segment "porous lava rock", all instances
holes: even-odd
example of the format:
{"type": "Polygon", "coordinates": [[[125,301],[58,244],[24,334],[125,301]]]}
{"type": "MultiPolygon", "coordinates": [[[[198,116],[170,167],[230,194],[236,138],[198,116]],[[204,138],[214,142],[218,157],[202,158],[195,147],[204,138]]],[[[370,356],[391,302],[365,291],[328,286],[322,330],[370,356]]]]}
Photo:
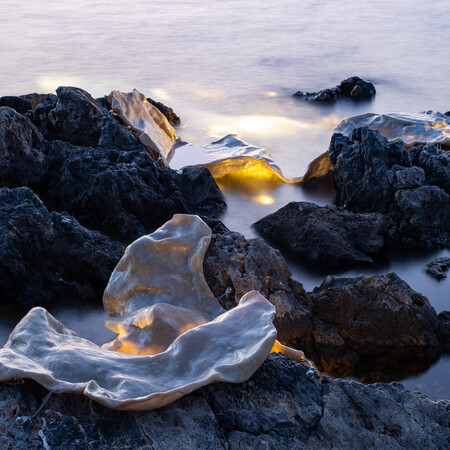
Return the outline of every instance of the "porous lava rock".
{"type": "Polygon", "coordinates": [[[24,114],[36,107],[43,100],[49,97],[53,97],[53,94],[41,94],[34,93],[18,96],[8,96],[0,97],[0,107],[4,106],[9,107],[15,110],[20,114],[24,114]]]}
{"type": "Polygon", "coordinates": [[[425,145],[411,148],[408,151],[411,157],[412,165],[421,167],[424,171],[426,183],[430,185],[435,185],[444,190],[448,194],[450,194],[450,152],[445,150],[441,150],[432,145],[425,145]]]}
{"type": "Polygon", "coordinates": [[[316,92],[307,92],[299,91],[294,94],[294,97],[302,98],[307,101],[313,103],[327,104],[334,103],[341,98],[348,98],[354,100],[365,100],[373,98],[375,96],[376,92],[375,86],[370,82],[364,80],[357,76],[353,76],[342,81],[339,86],[332,88],[326,89],[316,92]]]}
{"type": "Polygon", "coordinates": [[[355,264],[369,264],[373,262],[371,256],[378,253],[385,245],[392,223],[388,217],[377,213],[353,213],[334,206],[320,206],[305,202],[292,202],[287,205],[253,224],[258,233],[274,245],[303,260],[307,260],[326,266],[340,267],[355,264]]]}
{"type": "Polygon", "coordinates": [[[440,356],[439,325],[437,315],[427,298],[413,290],[393,272],[385,275],[361,276],[354,278],[340,278],[329,276],[309,294],[312,301],[312,318],[313,348],[303,348],[320,366],[333,375],[342,376],[351,373],[373,380],[388,378],[384,371],[402,377],[409,373],[419,372],[425,369],[440,356]]]}
{"type": "Polygon", "coordinates": [[[0,186],[8,187],[27,186],[33,189],[50,210],[66,211],[77,218],[84,226],[100,231],[114,239],[128,243],[144,234],[151,232],[171,218],[176,213],[200,214],[214,218],[226,208],[225,200],[207,168],[187,168],[180,171],[174,171],[159,164],[125,127],[121,125],[109,114],[108,109],[80,88],[64,87],[57,89],[57,96],[45,99],[25,116],[7,107],[0,108],[0,186]]]}
{"type": "Polygon", "coordinates": [[[205,277],[213,293],[220,301],[224,308],[229,309],[237,305],[242,296],[253,289],[257,290],[275,306],[276,312],[274,323],[278,332],[278,339],[285,345],[298,345],[311,335],[310,323],[311,313],[311,302],[301,283],[293,279],[290,271],[279,251],[272,248],[260,239],[253,239],[247,240],[242,234],[229,231],[221,222],[208,220],[213,233],[210,244],[206,253],[203,266],[205,277]]]}
{"type": "Polygon", "coordinates": [[[396,223],[396,239],[405,245],[430,249],[450,246],[450,197],[446,191],[449,174],[447,169],[448,165],[446,157],[429,149],[416,150],[411,153],[405,150],[400,142],[390,143],[379,132],[365,128],[357,128],[347,137],[338,133],[333,134],[329,149],[329,157],[334,167],[332,174],[336,192],[336,204],[353,212],[374,212],[386,214],[396,223]],[[443,161],[443,166],[439,169],[433,168],[440,165],[443,161]]]}
{"type": "Polygon", "coordinates": [[[76,303],[93,302],[101,303],[102,294],[112,271],[123,254],[124,246],[107,238],[98,232],[89,230],[81,226],[77,220],[65,213],[49,212],[40,199],[27,187],[13,188],[0,188],[0,289],[2,293],[2,301],[0,308],[4,311],[19,310],[23,311],[33,306],[42,305],[50,306],[67,303],[71,301],[76,303]]]}
{"type": "Polygon", "coordinates": [[[193,448],[216,449],[267,448],[346,448],[350,445],[355,448],[448,448],[450,401],[433,401],[418,393],[408,391],[399,383],[365,385],[355,382],[325,378],[320,382],[317,376],[309,379],[306,375],[307,368],[281,355],[272,354],[248,381],[238,384],[218,383],[201,389],[163,408],[144,412],[126,412],[110,410],[94,403],[84,396],[71,394],[53,394],[45,406],[32,421],[22,426],[16,423],[17,416],[30,416],[37,410],[47,392],[40,386],[30,380],[20,384],[0,386],[0,405],[3,413],[0,417],[0,443],[3,448],[96,448],[100,449],[121,448],[193,448]]]}
{"type": "Polygon", "coordinates": [[[440,280],[447,277],[447,273],[450,268],[450,257],[438,257],[426,264],[426,273],[438,280],[440,280]]]}

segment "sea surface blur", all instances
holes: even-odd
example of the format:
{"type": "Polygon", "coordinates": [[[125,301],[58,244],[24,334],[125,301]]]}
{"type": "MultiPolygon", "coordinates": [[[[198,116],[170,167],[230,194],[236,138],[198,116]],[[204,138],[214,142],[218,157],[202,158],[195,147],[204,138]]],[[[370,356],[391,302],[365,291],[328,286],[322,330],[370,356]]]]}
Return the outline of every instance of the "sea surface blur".
{"type": "MultiPolygon", "coordinates": [[[[0,0],[0,96],[53,92],[59,85],[72,85],[84,88],[95,96],[105,95],[113,89],[128,91],[134,88],[174,108],[183,121],[177,133],[184,139],[196,144],[207,144],[229,133],[237,133],[242,139],[269,149],[287,177],[301,176],[311,160],[327,149],[334,128],[343,118],[367,112],[417,112],[430,109],[445,112],[450,110],[449,74],[450,70],[450,2],[443,0],[356,1],[280,0],[220,0],[199,1],[187,0],[126,2],[74,0],[12,1],[0,0]],[[326,107],[308,104],[291,96],[296,90],[313,91],[335,86],[351,75],[357,75],[376,84],[377,94],[374,100],[357,104],[345,101],[326,107]]],[[[242,232],[248,237],[255,236],[250,224],[294,199],[324,204],[333,202],[333,193],[307,191],[295,185],[285,185],[273,190],[257,186],[243,188],[227,187],[225,192],[229,206],[223,220],[230,229],[242,232]]],[[[415,289],[427,296],[438,312],[450,308],[450,280],[438,282],[424,274],[424,264],[436,256],[450,255],[448,251],[430,253],[397,254],[373,268],[347,271],[345,275],[395,271],[415,289]]],[[[434,398],[450,398],[449,360],[442,359],[425,374],[403,382],[409,389],[418,389],[434,398]]],[[[93,336],[87,323],[102,321],[100,310],[72,313],[62,310],[54,313],[82,335],[101,341],[107,335],[93,336]]],[[[292,272],[309,290],[319,284],[326,274],[291,261],[292,272]]],[[[0,337],[4,342],[12,326],[5,321],[0,330],[0,337]]]]}

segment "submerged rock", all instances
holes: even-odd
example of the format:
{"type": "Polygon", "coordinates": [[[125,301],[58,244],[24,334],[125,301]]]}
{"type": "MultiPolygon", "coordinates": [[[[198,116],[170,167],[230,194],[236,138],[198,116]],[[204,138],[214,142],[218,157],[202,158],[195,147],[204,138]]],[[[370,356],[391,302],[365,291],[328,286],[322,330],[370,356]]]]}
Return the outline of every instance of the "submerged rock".
{"type": "Polygon", "coordinates": [[[426,273],[438,280],[442,279],[447,277],[447,273],[450,268],[450,257],[439,257],[426,264],[426,273]]]}
{"type": "Polygon", "coordinates": [[[85,397],[72,394],[53,394],[43,409],[31,422],[21,426],[16,423],[17,416],[31,415],[36,411],[46,394],[45,389],[30,381],[17,385],[1,385],[0,390],[0,404],[4,413],[0,418],[0,430],[2,448],[14,447],[89,448],[222,448],[335,448],[348,447],[349,443],[358,448],[415,448],[419,444],[426,448],[444,448],[448,446],[450,401],[435,402],[420,394],[406,391],[400,383],[365,385],[355,382],[325,378],[321,384],[317,377],[307,378],[305,367],[281,355],[272,354],[254,375],[246,382],[238,384],[220,383],[203,388],[167,406],[157,410],[137,413],[114,411],[95,404],[85,397]]]}
{"type": "Polygon", "coordinates": [[[309,293],[312,303],[312,318],[313,348],[304,348],[305,352],[329,373],[339,376],[350,374],[362,375],[369,380],[386,379],[388,373],[403,377],[407,374],[421,371],[425,369],[440,356],[439,325],[436,313],[426,298],[412,289],[393,272],[386,275],[362,276],[354,278],[337,278],[329,275],[321,285],[309,293]]]}
{"type": "Polygon", "coordinates": [[[340,97],[349,98],[353,100],[362,100],[369,99],[375,96],[376,90],[374,85],[356,76],[344,80],[336,87],[315,92],[307,92],[299,91],[293,95],[296,97],[300,97],[311,103],[318,103],[327,104],[336,102],[340,97]]]}
{"type": "Polygon", "coordinates": [[[388,217],[375,213],[357,214],[332,206],[321,207],[311,203],[303,202],[292,202],[279,210],[257,221],[253,226],[265,239],[299,258],[304,259],[327,266],[339,266],[363,263],[373,263],[372,259],[369,255],[377,254],[384,246],[392,223],[388,217]]]}
{"type": "Polygon", "coordinates": [[[0,289],[2,293],[2,303],[0,307],[3,311],[23,309],[38,305],[52,305],[69,302],[100,302],[103,291],[108,281],[110,274],[122,255],[124,247],[97,232],[88,230],[80,225],[77,220],[65,213],[49,212],[39,198],[29,188],[22,187],[13,189],[4,188],[0,189],[0,289]]]}
{"type": "Polygon", "coordinates": [[[57,97],[44,100],[25,117],[8,108],[0,108],[0,186],[15,187],[22,185],[32,187],[49,209],[59,211],[67,211],[87,227],[98,230],[114,238],[128,243],[160,226],[176,213],[200,214],[211,217],[217,216],[226,206],[224,198],[208,170],[204,168],[186,169],[176,172],[157,163],[131,133],[110,116],[107,109],[85,91],[75,88],[59,88],[57,97]]]}

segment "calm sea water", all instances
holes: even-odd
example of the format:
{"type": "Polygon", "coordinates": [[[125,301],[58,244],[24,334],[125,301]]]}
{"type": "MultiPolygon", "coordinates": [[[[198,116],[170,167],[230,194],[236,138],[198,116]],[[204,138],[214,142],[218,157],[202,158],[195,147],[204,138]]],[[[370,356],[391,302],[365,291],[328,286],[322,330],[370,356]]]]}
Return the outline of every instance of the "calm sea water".
{"type": "MultiPolygon", "coordinates": [[[[173,107],[183,120],[178,132],[184,139],[197,144],[206,144],[228,133],[237,133],[245,140],[269,149],[287,177],[303,175],[309,161],[327,149],[333,129],[343,118],[365,112],[380,113],[394,111],[416,112],[431,109],[443,112],[450,110],[449,72],[450,4],[449,0],[355,1],[281,0],[277,1],[191,0],[118,2],[77,0],[11,1],[0,0],[0,95],[17,95],[32,92],[51,92],[59,85],[78,85],[96,96],[104,95],[113,89],[128,90],[135,88],[173,107]],[[334,86],[350,75],[357,75],[376,83],[377,93],[375,100],[360,105],[345,101],[329,107],[312,106],[291,97],[298,90],[317,90],[334,86]]],[[[225,189],[229,207],[223,218],[228,227],[254,237],[250,224],[292,200],[306,200],[324,204],[334,201],[332,194],[325,192],[306,192],[297,186],[283,186],[273,190],[259,186],[225,189]],[[263,194],[272,199],[272,204],[261,204],[257,200],[263,194]]],[[[348,271],[344,275],[395,271],[415,289],[427,295],[438,312],[450,308],[449,281],[436,282],[423,273],[424,264],[437,255],[449,255],[448,250],[429,254],[392,255],[389,260],[373,268],[348,271]]],[[[408,386],[436,398],[449,397],[448,360],[442,359],[425,374],[404,382],[408,386]]],[[[101,323],[102,313],[98,310],[55,312],[68,326],[100,343],[110,336],[92,332],[92,324],[101,323]]],[[[325,274],[291,261],[292,273],[310,289],[320,283],[325,274]]],[[[0,334],[6,338],[12,325],[5,322],[0,334]]]]}

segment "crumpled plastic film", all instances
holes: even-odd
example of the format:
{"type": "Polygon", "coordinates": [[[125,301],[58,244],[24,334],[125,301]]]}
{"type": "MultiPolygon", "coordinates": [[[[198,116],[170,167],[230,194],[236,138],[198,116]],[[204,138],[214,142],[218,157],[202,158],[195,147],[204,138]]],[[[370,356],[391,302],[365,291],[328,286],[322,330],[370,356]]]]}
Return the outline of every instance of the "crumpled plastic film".
{"type": "Polygon", "coordinates": [[[110,408],[126,410],[146,410],[161,407],[205,385],[219,381],[238,383],[248,379],[262,363],[273,348],[277,336],[273,322],[275,308],[255,290],[242,297],[237,307],[225,313],[210,291],[203,276],[202,263],[211,233],[209,228],[198,216],[175,215],[173,219],[151,235],[141,238],[130,245],[112,275],[104,296],[104,305],[108,316],[105,324],[120,333],[119,338],[101,348],[68,329],[42,308],[33,308],[14,329],[0,353],[0,381],[16,378],[31,378],[52,391],[83,394],[110,408]]]}
{"type": "Polygon", "coordinates": [[[324,153],[311,162],[306,173],[303,177],[298,177],[290,179],[285,178],[282,171],[267,149],[249,144],[234,135],[229,135],[207,146],[199,146],[188,144],[177,148],[171,163],[173,168],[190,167],[200,165],[208,168],[216,180],[226,176],[241,177],[249,177],[268,180],[272,179],[273,183],[303,183],[314,177],[321,178],[328,174],[332,169],[332,165],[328,158],[328,153],[324,153]]]}
{"type": "Polygon", "coordinates": [[[159,157],[161,157],[164,163],[170,160],[172,148],[176,140],[176,134],[174,129],[163,114],[154,106],[148,102],[143,94],[135,89],[132,92],[126,93],[114,90],[109,94],[108,99],[112,109],[120,118],[123,123],[128,126],[139,141],[151,151],[155,153],[159,157]]]}
{"type": "Polygon", "coordinates": [[[334,132],[339,132],[345,135],[349,135],[355,128],[366,127],[378,131],[390,141],[401,140],[407,147],[411,146],[425,144],[434,144],[441,146],[445,149],[450,149],[450,118],[442,113],[430,111],[415,114],[405,113],[390,113],[378,115],[378,114],[369,113],[344,119],[336,128],[334,132]]]}

